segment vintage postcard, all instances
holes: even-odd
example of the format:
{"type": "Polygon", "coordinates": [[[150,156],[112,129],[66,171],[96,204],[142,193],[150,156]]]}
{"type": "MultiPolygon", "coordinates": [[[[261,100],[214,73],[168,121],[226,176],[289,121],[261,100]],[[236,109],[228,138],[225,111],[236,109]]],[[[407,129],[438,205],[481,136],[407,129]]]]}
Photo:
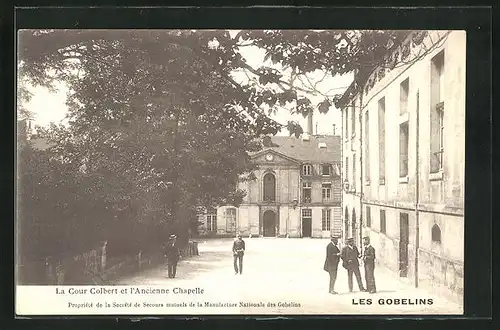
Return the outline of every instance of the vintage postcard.
{"type": "Polygon", "coordinates": [[[17,315],[196,315],[219,314],[254,315],[308,314],[339,315],[395,314],[402,315],[463,315],[464,274],[464,215],[466,60],[466,32],[458,30],[53,30],[22,30],[18,31],[17,104],[17,160],[16,269],[15,310],[17,315]]]}

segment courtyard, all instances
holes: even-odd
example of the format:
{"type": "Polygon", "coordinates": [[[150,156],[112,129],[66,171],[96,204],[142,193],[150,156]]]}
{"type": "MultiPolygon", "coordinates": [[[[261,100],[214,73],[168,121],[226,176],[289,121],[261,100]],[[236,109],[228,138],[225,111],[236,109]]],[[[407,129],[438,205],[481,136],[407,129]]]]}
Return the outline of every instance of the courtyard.
{"type": "Polygon", "coordinates": [[[462,307],[424,290],[416,288],[383,268],[376,268],[377,294],[371,294],[357,291],[356,282],[352,294],[348,291],[346,270],[339,266],[337,281],[335,288],[339,295],[328,294],[328,274],[323,269],[327,239],[301,239],[245,238],[246,250],[242,275],[234,275],[232,252],[232,239],[213,239],[201,240],[199,246],[200,255],[187,260],[180,260],[176,279],[168,279],[165,265],[120,279],[114,284],[133,286],[162,286],[184,290],[190,289],[193,294],[171,296],[169,302],[198,302],[196,309],[184,306],[168,310],[173,314],[390,314],[396,315],[409,314],[462,314],[462,307]]]}

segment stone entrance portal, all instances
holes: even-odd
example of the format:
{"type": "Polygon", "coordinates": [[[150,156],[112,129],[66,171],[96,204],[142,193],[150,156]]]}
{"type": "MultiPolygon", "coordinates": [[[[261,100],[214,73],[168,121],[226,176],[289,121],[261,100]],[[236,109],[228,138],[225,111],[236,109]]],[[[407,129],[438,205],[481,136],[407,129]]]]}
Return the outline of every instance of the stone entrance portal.
{"type": "Polygon", "coordinates": [[[276,216],[275,212],[271,210],[268,210],[264,212],[263,217],[263,236],[266,237],[275,237],[276,235],[276,216]]]}

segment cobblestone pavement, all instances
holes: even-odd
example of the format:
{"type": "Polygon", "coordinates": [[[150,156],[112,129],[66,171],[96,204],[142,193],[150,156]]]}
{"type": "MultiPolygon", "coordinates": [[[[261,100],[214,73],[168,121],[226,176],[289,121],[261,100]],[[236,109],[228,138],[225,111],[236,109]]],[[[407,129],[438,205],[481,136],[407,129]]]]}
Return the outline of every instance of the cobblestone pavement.
{"type": "MultiPolygon", "coordinates": [[[[203,314],[388,314],[396,315],[407,314],[463,314],[462,306],[401,281],[386,269],[376,268],[375,273],[378,293],[348,292],[346,270],[339,265],[337,281],[335,289],[339,294],[335,295],[328,294],[328,272],[322,271],[328,239],[300,239],[246,238],[246,250],[242,275],[234,275],[231,249],[232,239],[202,240],[199,245],[200,256],[179,262],[176,279],[169,279],[166,275],[166,267],[162,266],[118,281],[117,285],[158,285],[183,288],[203,288],[204,294],[189,298],[200,303],[236,303],[237,307],[202,308],[196,313],[203,314]],[[433,305],[414,303],[419,299],[433,299],[433,305]],[[405,304],[395,304],[394,299],[408,299],[405,304]],[[250,306],[262,303],[264,307],[250,306]]],[[[355,278],[353,285],[357,288],[355,278]]]]}

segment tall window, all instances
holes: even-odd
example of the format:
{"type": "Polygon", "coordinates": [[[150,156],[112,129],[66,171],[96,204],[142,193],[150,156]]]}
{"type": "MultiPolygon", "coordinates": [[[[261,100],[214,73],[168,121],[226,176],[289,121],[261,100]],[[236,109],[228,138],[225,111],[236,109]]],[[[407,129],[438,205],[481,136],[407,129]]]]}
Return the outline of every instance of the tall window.
{"type": "Polygon", "coordinates": [[[345,110],[345,118],[344,133],[346,140],[348,137],[348,125],[349,111],[349,107],[346,107],[345,110]]]}
{"type": "Polygon", "coordinates": [[[444,102],[441,102],[437,107],[438,115],[439,121],[438,119],[439,135],[439,155],[438,159],[439,159],[440,168],[441,170],[443,165],[444,147],[444,102]]]}
{"type": "Polygon", "coordinates": [[[379,182],[381,185],[385,184],[385,99],[384,97],[378,101],[378,112],[379,144],[379,182]]]}
{"type": "Polygon", "coordinates": [[[356,185],[356,155],[357,154],[353,153],[353,160],[352,158],[353,164],[352,170],[353,174],[353,182],[352,180],[355,189],[356,185]]]}
{"type": "Polygon", "coordinates": [[[348,180],[349,178],[349,157],[346,157],[345,160],[345,180],[350,181],[348,180]]]}
{"type": "Polygon", "coordinates": [[[321,167],[322,171],[322,175],[327,176],[328,176],[332,173],[330,173],[331,167],[329,164],[323,164],[321,167]]]}
{"type": "Polygon", "coordinates": [[[352,123],[351,130],[352,130],[351,135],[354,136],[356,131],[355,132],[356,115],[355,104],[353,103],[351,107],[351,125],[352,123]]]}
{"type": "Polygon", "coordinates": [[[365,146],[365,179],[366,181],[370,181],[370,163],[369,142],[370,141],[369,134],[369,115],[368,110],[365,114],[365,140],[364,138],[365,146]]]}
{"type": "Polygon", "coordinates": [[[355,238],[354,239],[354,244],[357,244],[358,238],[357,240],[358,235],[357,234],[356,216],[356,212],[354,208],[352,209],[351,220],[351,237],[355,238]]]}
{"type": "Polygon", "coordinates": [[[345,238],[349,237],[349,215],[347,207],[345,208],[344,221],[344,236],[345,238]]]}
{"type": "Polygon", "coordinates": [[[236,231],[236,209],[234,208],[227,208],[225,213],[226,221],[226,232],[231,233],[237,232],[236,231]]]}
{"type": "Polygon", "coordinates": [[[303,203],[311,203],[311,183],[309,182],[304,182],[303,184],[302,195],[303,203]]]}
{"type": "Polygon", "coordinates": [[[368,206],[366,206],[366,227],[371,227],[371,208],[368,206]]]}
{"type": "Polygon", "coordinates": [[[212,213],[207,215],[207,231],[212,232],[217,232],[217,215],[214,213],[212,213]]]}
{"type": "Polygon", "coordinates": [[[311,175],[312,173],[312,166],[310,164],[306,164],[302,166],[302,174],[305,175],[311,175]]]}
{"type": "Polygon", "coordinates": [[[408,105],[409,85],[409,78],[406,78],[400,85],[400,114],[404,114],[408,112],[408,105]]]}
{"type": "Polygon", "coordinates": [[[430,169],[432,174],[442,169],[443,164],[444,142],[444,68],[444,51],[442,51],[431,60],[431,100],[430,123],[431,127],[430,152],[431,152],[430,159],[430,169]]]}
{"type": "Polygon", "coordinates": [[[408,156],[409,134],[409,127],[408,121],[405,122],[400,124],[400,139],[399,148],[400,153],[399,176],[402,177],[406,177],[408,174],[408,156]]]}
{"type": "Polygon", "coordinates": [[[322,209],[322,231],[330,231],[331,227],[331,209],[322,209]]]}
{"type": "Polygon", "coordinates": [[[380,232],[385,234],[386,232],[386,214],[385,210],[380,210],[380,232]]]}
{"type": "Polygon", "coordinates": [[[275,201],[276,193],[275,195],[276,190],[275,177],[272,173],[268,173],[264,176],[263,180],[264,186],[264,201],[275,201]]]}
{"type": "Polygon", "coordinates": [[[322,198],[323,202],[327,202],[331,200],[331,184],[322,184],[322,198]]]}

